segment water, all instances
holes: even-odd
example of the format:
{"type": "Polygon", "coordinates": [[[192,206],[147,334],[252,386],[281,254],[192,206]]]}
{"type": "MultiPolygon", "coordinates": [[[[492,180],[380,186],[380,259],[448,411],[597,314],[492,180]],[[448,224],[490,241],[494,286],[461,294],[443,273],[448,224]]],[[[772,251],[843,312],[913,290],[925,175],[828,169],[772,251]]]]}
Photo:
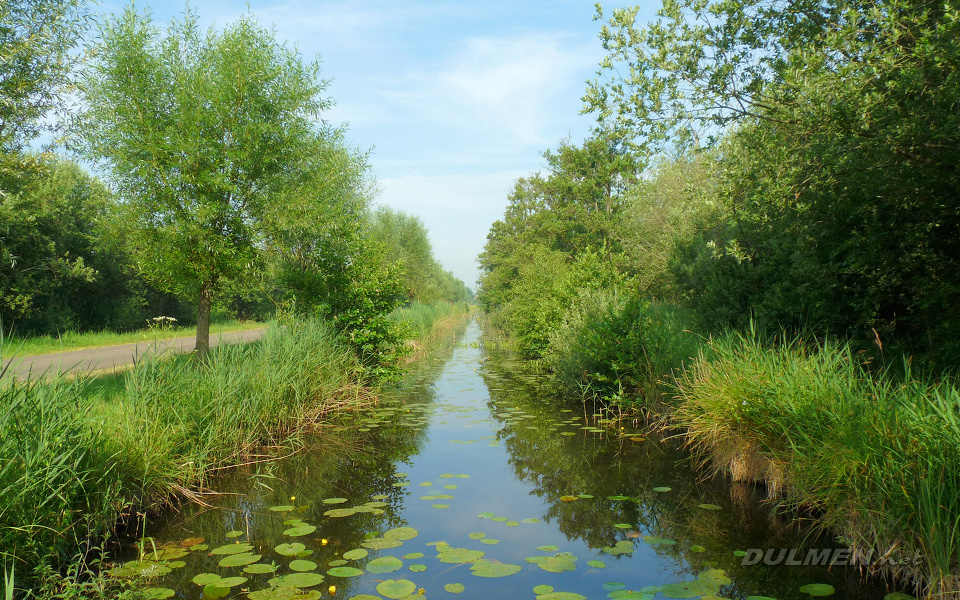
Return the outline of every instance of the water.
{"type": "MultiPolygon", "coordinates": [[[[736,551],[797,548],[801,561],[810,549],[829,549],[837,546],[798,524],[794,516],[779,516],[756,488],[703,477],[674,442],[624,425],[624,430],[606,428],[591,406],[558,403],[506,357],[482,349],[480,324],[473,322],[454,341],[420,362],[397,397],[362,415],[344,415],[342,425],[322,430],[306,449],[280,461],[253,463],[216,482],[217,490],[228,494],[210,498],[211,507],[188,505],[147,533],[155,540],[145,548],[166,548],[169,573],[150,582],[179,598],[244,597],[247,593],[273,589],[269,580],[294,573],[291,565],[325,577],[296,597],[290,587],[271,597],[363,598],[399,595],[381,584],[386,580],[404,580],[416,598],[536,598],[535,587],[580,595],[544,598],[633,598],[766,596],[782,600],[808,598],[799,588],[810,583],[834,586],[836,598],[882,598],[885,591],[878,583],[865,581],[853,567],[743,565],[736,551]],[[243,566],[219,567],[227,552],[249,543],[247,561],[276,567],[276,573],[246,574],[243,566]],[[370,573],[371,560],[391,555],[403,562],[395,572],[370,573]],[[304,546],[301,556],[285,556],[276,551],[293,542],[304,546]],[[394,548],[373,549],[384,536],[406,538],[394,548]],[[359,576],[334,576],[328,572],[337,565],[356,568],[359,576]],[[367,557],[342,562],[345,551],[367,549],[367,557]],[[197,585],[218,578],[234,578],[232,587],[197,585]],[[340,517],[327,511],[359,507],[360,512],[340,517]],[[482,561],[467,563],[448,562],[477,557],[483,551],[482,561]],[[195,548],[184,556],[183,539],[195,548]]],[[[269,600],[271,593],[250,595],[252,600],[269,600]]]]}

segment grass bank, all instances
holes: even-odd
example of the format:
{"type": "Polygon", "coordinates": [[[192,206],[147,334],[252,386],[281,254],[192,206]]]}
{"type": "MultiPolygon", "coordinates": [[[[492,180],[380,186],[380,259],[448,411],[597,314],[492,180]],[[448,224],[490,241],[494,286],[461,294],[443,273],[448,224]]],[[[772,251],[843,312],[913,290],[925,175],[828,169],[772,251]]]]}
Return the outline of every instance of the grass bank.
{"type": "MultiPolygon", "coordinates": [[[[26,337],[6,336],[2,341],[2,358],[22,357],[125,344],[179,337],[196,336],[196,326],[176,327],[165,321],[158,321],[157,325],[137,331],[124,333],[109,331],[77,333],[69,330],[58,336],[44,336],[26,337]]],[[[254,329],[265,327],[264,323],[245,321],[229,320],[211,324],[210,329],[211,336],[229,332],[254,329]]]]}
{"type": "Polygon", "coordinates": [[[427,347],[432,340],[442,335],[459,322],[471,312],[472,308],[465,303],[457,303],[441,302],[434,304],[426,304],[418,302],[413,302],[408,305],[395,310],[390,316],[391,320],[405,324],[408,329],[408,344],[411,350],[410,359],[414,359],[425,352],[427,347]]]}
{"type": "Polygon", "coordinates": [[[91,544],[107,537],[122,517],[156,511],[180,498],[195,498],[211,475],[246,459],[265,446],[298,445],[299,433],[320,424],[326,414],[373,400],[370,394],[355,383],[360,366],[327,324],[317,321],[286,320],[274,325],[258,343],[217,347],[202,365],[184,356],[146,362],[135,369],[94,385],[86,379],[33,382],[5,381],[0,389],[0,560],[22,586],[35,586],[47,581],[55,568],[79,564],[91,555],[91,544]]]}
{"type": "Polygon", "coordinates": [[[736,482],[762,483],[779,502],[808,511],[849,545],[859,564],[914,584],[930,598],[960,598],[960,391],[954,379],[926,379],[901,370],[877,372],[862,355],[845,343],[809,341],[802,337],[764,336],[758,332],[730,333],[710,338],[693,333],[691,316],[678,307],[608,292],[583,297],[553,332],[543,360],[559,390],[652,415],[660,424],[681,436],[709,468],[723,472],[736,482]]]}

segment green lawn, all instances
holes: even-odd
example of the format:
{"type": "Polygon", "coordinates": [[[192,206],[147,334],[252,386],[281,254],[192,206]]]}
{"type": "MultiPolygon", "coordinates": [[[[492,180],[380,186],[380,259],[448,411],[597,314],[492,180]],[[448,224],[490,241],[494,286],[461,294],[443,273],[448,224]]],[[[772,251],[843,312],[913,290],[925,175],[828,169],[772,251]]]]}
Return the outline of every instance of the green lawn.
{"type": "MultiPolygon", "coordinates": [[[[28,356],[116,345],[186,336],[196,336],[196,326],[188,326],[171,329],[146,329],[125,333],[120,333],[109,331],[80,333],[74,332],[66,332],[59,336],[41,336],[26,338],[4,338],[2,342],[2,357],[7,358],[28,356]]],[[[211,325],[211,336],[229,332],[261,328],[266,324],[258,322],[229,320],[211,325]]]]}

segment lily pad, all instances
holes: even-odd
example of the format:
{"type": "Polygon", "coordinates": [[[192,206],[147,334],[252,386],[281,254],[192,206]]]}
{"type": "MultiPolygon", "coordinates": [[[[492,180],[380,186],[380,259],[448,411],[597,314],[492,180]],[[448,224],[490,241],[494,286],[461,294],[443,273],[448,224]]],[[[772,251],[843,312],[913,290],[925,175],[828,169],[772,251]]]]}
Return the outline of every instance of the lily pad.
{"type": "Polygon", "coordinates": [[[722,507],[718,505],[712,504],[704,503],[702,504],[698,504],[698,507],[702,509],[715,511],[722,510],[722,507]]]}
{"type": "Polygon", "coordinates": [[[339,559],[335,559],[337,560],[332,560],[327,563],[328,568],[329,567],[335,567],[344,566],[348,564],[348,560],[339,559]]]}
{"type": "Polygon", "coordinates": [[[270,511],[279,512],[287,512],[292,511],[296,508],[291,505],[280,505],[278,506],[274,506],[269,508],[270,511]]]}
{"type": "Polygon", "coordinates": [[[249,593],[247,597],[251,600],[319,600],[322,596],[320,591],[304,591],[290,587],[274,587],[249,593]]]}
{"type": "Polygon", "coordinates": [[[216,586],[221,587],[235,587],[243,584],[248,581],[247,577],[233,577],[225,578],[221,579],[215,583],[216,586]]]}
{"type": "Polygon", "coordinates": [[[689,548],[692,552],[701,553],[705,552],[706,548],[702,546],[698,545],[693,545],[689,548]]]}
{"type": "Polygon", "coordinates": [[[321,583],[324,581],[324,576],[316,573],[302,572],[304,573],[294,573],[271,579],[267,582],[272,586],[277,587],[286,587],[303,588],[312,587],[321,583]]]}
{"type": "Polygon", "coordinates": [[[201,573],[192,578],[192,582],[200,586],[203,586],[215,583],[222,578],[219,574],[213,573],[201,573]]]}
{"type": "Polygon", "coordinates": [[[329,498],[322,500],[322,504],[339,504],[347,502],[349,500],[346,498],[335,497],[333,498],[329,498]]]}
{"type": "Polygon", "coordinates": [[[293,561],[289,564],[289,568],[294,571],[301,572],[313,571],[318,567],[317,563],[307,560],[298,559],[293,561]]]}
{"type": "Polygon", "coordinates": [[[368,550],[362,548],[358,548],[343,553],[343,558],[350,560],[358,560],[364,558],[368,555],[368,550]]]}
{"type": "Polygon", "coordinates": [[[494,545],[500,543],[500,541],[496,539],[492,538],[484,538],[480,540],[481,543],[489,545],[494,545]]]}
{"type": "Polygon", "coordinates": [[[455,594],[462,593],[465,589],[465,585],[458,583],[451,583],[444,586],[445,591],[452,593],[457,593],[455,594]]]}
{"type": "Polygon", "coordinates": [[[305,524],[287,529],[283,532],[285,536],[286,535],[292,537],[299,537],[310,534],[316,531],[316,526],[305,524]]]}
{"type": "Polygon", "coordinates": [[[482,539],[486,537],[486,534],[481,532],[472,532],[468,534],[468,538],[476,540],[478,540],[482,539]]]}
{"type": "Polygon", "coordinates": [[[906,593],[902,592],[893,592],[885,595],[883,600],[916,600],[916,597],[906,593]]]}
{"type": "Polygon", "coordinates": [[[520,572],[522,568],[520,565],[509,564],[491,560],[479,559],[471,565],[470,569],[474,576],[489,578],[495,578],[508,576],[520,572]]]}
{"type": "Polygon", "coordinates": [[[549,585],[538,585],[533,588],[533,592],[538,595],[552,592],[555,589],[549,585]]]}
{"type": "Polygon", "coordinates": [[[816,597],[823,597],[833,595],[835,592],[835,588],[828,584],[808,584],[799,588],[800,592],[816,597]]]}
{"type": "Polygon", "coordinates": [[[216,584],[211,584],[203,587],[203,597],[216,600],[216,599],[223,598],[230,594],[230,588],[228,587],[219,586],[216,584]]]}
{"type": "Polygon", "coordinates": [[[275,572],[277,568],[275,565],[271,565],[260,563],[256,563],[245,567],[243,570],[245,573],[252,574],[269,574],[275,572]]]}
{"type": "Polygon", "coordinates": [[[567,502],[572,502],[578,500],[579,498],[578,496],[566,495],[559,497],[560,501],[567,502]]]}
{"type": "Polygon", "coordinates": [[[607,565],[601,561],[597,560],[591,560],[586,563],[586,564],[591,567],[596,568],[606,568],[607,565]]]}
{"type": "Polygon", "coordinates": [[[586,600],[586,597],[582,595],[570,592],[551,592],[546,594],[537,595],[535,600],[586,600]]]}
{"type": "Polygon", "coordinates": [[[244,532],[242,531],[236,530],[232,530],[234,531],[227,532],[224,537],[231,538],[236,538],[242,536],[244,532]]]}
{"type": "Polygon", "coordinates": [[[547,552],[555,552],[559,550],[559,547],[555,545],[541,545],[543,546],[539,546],[535,549],[542,551],[547,552]]]}
{"type": "Polygon", "coordinates": [[[422,572],[426,570],[427,569],[426,565],[422,564],[412,564],[408,566],[408,568],[411,572],[422,572]]]}
{"type": "Polygon", "coordinates": [[[472,550],[464,548],[443,547],[437,546],[438,554],[437,558],[442,562],[456,564],[472,562],[481,558],[485,555],[485,552],[477,550],[472,550]]]}
{"type": "Polygon", "coordinates": [[[210,552],[215,555],[231,555],[243,553],[247,553],[254,548],[251,544],[243,543],[238,543],[234,544],[229,544],[216,548],[210,552]]]}
{"type": "Polygon", "coordinates": [[[283,556],[294,556],[306,549],[303,543],[278,544],[274,549],[277,553],[283,556]]]}
{"type": "Polygon", "coordinates": [[[628,523],[618,523],[614,525],[615,528],[622,529],[631,529],[632,525],[628,523]]]}
{"type": "Polygon", "coordinates": [[[374,550],[390,549],[402,546],[403,544],[402,540],[381,538],[371,538],[361,543],[362,546],[374,550]]]}
{"type": "Polygon", "coordinates": [[[437,503],[430,505],[434,508],[439,509],[446,509],[450,508],[450,505],[446,504],[438,503],[437,503]]]}
{"type": "Polygon", "coordinates": [[[420,552],[413,552],[402,556],[403,559],[407,559],[410,560],[422,558],[424,554],[420,552]]]}
{"type": "Polygon", "coordinates": [[[377,592],[386,598],[393,600],[399,600],[414,593],[417,589],[415,584],[411,581],[402,579],[396,580],[386,580],[378,584],[376,587],[377,592]]]}
{"type": "Polygon", "coordinates": [[[660,486],[652,488],[652,491],[660,493],[664,493],[672,491],[672,487],[660,486]]]}
{"type": "Polygon", "coordinates": [[[150,588],[143,590],[143,596],[149,600],[164,600],[175,595],[175,591],[169,588],[158,587],[156,588],[150,588]]]}
{"type": "Polygon", "coordinates": [[[341,508],[339,509],[332,509],[327,511],[322,514],[326,516],[334,518],[341,518],[351,516],[357,513],[357,510],[353,508],[341,508]]]}
{"type": "Polygon", "coordinates": [[[419,535],[419,531],[411,527],[400,527],[386,531],[383,535],[384,538],[402,541],[407,541],[414,538],[419,535]]]}
{"type": "Polygon", "coordinates": [[[227,556],[220,560],[218,564],[221,567],[236,567],[249,565],[258,561],[262,558],[261,555],[251,554],[253,553],[243,553],[227,556]]]}
{"type": "Polygon", "coordinates": [[[520,521],[521,523],[528,524],[532,524],[541,522],[542,521],[538,518],[534,518],[530,517],[532,518],[525,518],[520,521]]]}
{"type": "Polygon", "coordinates": [[[337,577],[354,577],[363,575],[364,572],[360,569],[347,566],[340,566],[329,569],[326,574],[337,577]]]}
{"type": "Polygon", "coordinates": [[[378,574],[395,572],[396,571],[403,567],[403,562],[398,558],[391,556],[383,556],[375,559],[366,564],[366,569],[371,573],[378,574]]]}

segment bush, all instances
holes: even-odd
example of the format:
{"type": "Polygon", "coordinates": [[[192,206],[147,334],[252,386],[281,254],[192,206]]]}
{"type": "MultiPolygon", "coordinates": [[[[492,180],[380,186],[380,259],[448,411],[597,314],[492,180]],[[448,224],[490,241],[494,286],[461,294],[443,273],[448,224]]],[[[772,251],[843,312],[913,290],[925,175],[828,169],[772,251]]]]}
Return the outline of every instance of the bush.
{"type": "Polygon", "coordinates": [[[625,406],[644,406],[651,409],[661,402],[666,389],[665,382],[696,353],[699,339],[685,327],[690,318],[680,307],[653,302],[642,297],[614,290],[584,293],[566,314],[560,327],[551,332],[545,360],[561,389],[625,406]]]}

